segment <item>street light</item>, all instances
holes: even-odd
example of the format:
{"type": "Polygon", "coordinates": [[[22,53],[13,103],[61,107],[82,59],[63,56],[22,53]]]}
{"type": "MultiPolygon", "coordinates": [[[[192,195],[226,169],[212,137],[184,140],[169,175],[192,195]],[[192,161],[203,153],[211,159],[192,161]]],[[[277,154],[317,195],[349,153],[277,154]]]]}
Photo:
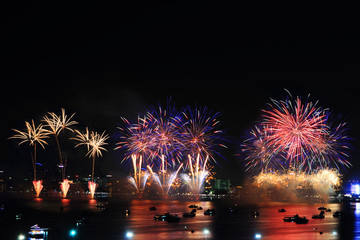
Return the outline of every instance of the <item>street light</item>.
{"type": "Polygon", "coordinates": [[[130,239],[134,236],[133,232],[129,231],[127,232],[126,233],[126,238],[130,239]]]}
{"type": "Polygon", "coordinates": [[[205,234],[205,239],[207,239],[207,235],[211,234],[209,233],[211,232],[207,229],[204,229],[203,232],[204,236],[205,234]]]}
{"type": "Polygon", "coordinates": [[[21,234],[18,236],[18,240],[24,240],[25,239],[25,235],[21,234]]]}
{"type": "Polygon", "coordinates": [[[74,229],[71,229],[69,234],[70,234],[71,237],[75,238],[75,237],[77,233],[78,232],[74,229]]]}

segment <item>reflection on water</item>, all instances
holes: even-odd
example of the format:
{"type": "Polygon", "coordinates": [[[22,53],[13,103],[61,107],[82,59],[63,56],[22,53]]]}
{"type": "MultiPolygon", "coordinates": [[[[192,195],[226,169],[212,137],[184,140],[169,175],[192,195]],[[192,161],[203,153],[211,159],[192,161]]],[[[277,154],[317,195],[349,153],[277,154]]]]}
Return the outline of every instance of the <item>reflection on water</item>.
{"type": "Polygon", "coordinates": [[[94,199],[90,199],[89,202],[89,207],[93,209],[95,209],[97,204],[97,201],[94,199]]]}
{"type": "Polygon", "coordinates": [[[148,239],[256,239],[257,237],[263,239],[324,239],[339,239],[338,231],[339,219],[333,218],[332,213],[340,209],[341,204],[326,204],[325,207],[330,208],[333,212],[326,213],[324,219],[311,219],[312,215],[319,214],[319,204],[295,204],[273,203],[259,204],[251,207],[247,206],[239,207],[239,212],[235,215],[230,214],[227,207],[217,205],[212,202],[190,202],[168,201],[138,201],[136,200],[131,202],[132,213],[126,223],[127,230],[133,232],[135,239],[143,240],[148,239]],[[179,223],[156,222],[152,217],[156,214],[162,214],[166,212],[180,216],[185,212],[189,212],[188,205],[193,204],[200,206],[204,209],[197,212],[196,218],[182,218],[179,223]],[[297,214],[309,218],[309,224],[304,224],[288,223],[283,221],[283,217],[287,215],[294,215],[297,214]],[[202,213],[207,209],[211,209],[218,208],[216,216],[207,216],[202,213]],[[254,210],[258,210],[260,215],[254,218],[250,213],[254,210]],[[278,208],[285,208],[287,213],[279,213],[278,208]],[[149,206],[154,206],[158,209],[155,211],[149,211],[149,206]]]}
{"type": "Polygon", "coordinates": [[[204,215],[204,211],[214,208],[214,204],[211,202],[191,202],[169,201],[143,201],[135,200],[130,203],[132,211],[127,223],[128,229],[132,231],[136,237],[136,239],[142,240],[149,239],[205,239],[203,238],[211,239],[212,235],[211,229],[215,216],[210,216],[204,215]],[[157,214],[163,214],[167,212],[178,215],[181,219],[181,221],[177,223],[169,223],[165,221],[155,221],[153,217],[157,214]],[[203,210],[197,210],[195,218],[182,218],[183,213],[192,211],[188,206],[193,204],[203,208],[203,210]],[[154,206],[156,207],[156,211],[150,211],[149,207],[154,206]],[[204,232],[205,228],[207,231],[204,232]]]}
{"type": "Polygon", "coordinates": [[[322,205],[316,204],[291,204],[271,203],[264,206],[260,206],[261,215],[256,219],[254,224],[256,231],[262,235],[262,239],[315,239],[339,239],[338,232],[339,219],[333,217],[332,213],[338,210],[341,210],[339,204],[326,204],[325,207],[330,208],[333,212],[326,212],[324,219],[312,219],[312,216],[321,212],[317,209],[322,205]],[[282,220],[284,216],[293,216],[298,213],[300,217],[304,216],[310,221],[306,224],[298,224],[291,222],[285,222],[282,220]],[[278,208],[285,208],[286,212],[284,213],[278,212],[278,208]]]}
{"type": "Polygon", "coordinates": [[[311,219],[312,215],[319,214],[318,208],[322,204],[276,203],[255,203],[251,205],[238,205],[236,212],[231,214],[228,207],[234,207],[234,203],[219,203],[207,201],[202,202],[137,200],[122,202],[116,199],[102,200],[70,200],[66,199],[46,200],[30,199],[12,200],[5,202],[6,207],[12,210],[1,220],[13,223],[11,230],[11,239],[15,239],[20,234],[26,234],[31,226],[38,223],[40,227],[49,227],[49,239],[68,239],[71,229],[77,229],[76,239],[134,239],[143,240],[154,239],[158,240],[164,239],[254,239],[258,237],[262,239],[293,239],[297,240],[304,239],[353,239],[351,238],[341,238],[344,231],[339,228],[340,225],[353,232],[356,239],[360,239],[360,203],[354,204],[354,211],[349,210],[354,217],[334,218],[332,214],[337,210],[342,211],[342,205],[337,203],[323,205],[331,210],[331,212],[325,212],[325,219],[311,219]],[[154,215],[167,213],[178,215],[181,219],[179,222],[154,221],[154,215]],[[307,217],[309,224],[299,224],[283,221],[284,216],[292,216],[296,214],[307,217]],[[183,213],[193,210],[187,206],[195,204],[203,210],[196,210],[196,217],[182,217],[183,213]],[[204,215],[204,210],[216,208],[216,214],[212,216],[204,215]],[[15,222],[13,218],[16,213],[22,213],[24,217],[22,221],[15,222]],[[260,213],[259,217],[254,217],[250,214],[257,209],[260,213]],[[282,208],[286,209],[286,213],[277,211],[282,208]],[[131,209],[131,214],[126,214],[126,209],[131,209]],[[156,207],[155,211],[150,210],[149,207],[156,207]]]}
{"type": "Polygon", "coordinates": [[[355,217],[354,222],[354,239],[360,239],[360,203],[358,202],[356,202],[355,205],[355,209],[354,213],[355,217]]]}

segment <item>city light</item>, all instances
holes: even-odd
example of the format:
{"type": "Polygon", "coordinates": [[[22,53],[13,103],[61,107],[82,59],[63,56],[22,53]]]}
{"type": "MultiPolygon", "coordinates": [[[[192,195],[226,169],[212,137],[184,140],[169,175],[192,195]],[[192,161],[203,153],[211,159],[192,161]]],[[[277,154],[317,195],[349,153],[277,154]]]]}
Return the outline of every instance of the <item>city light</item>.
{"type": "Polygon", "coordinates": [[[25,235],[21,234],[18,236],[18,240],[24,240],[25,239],[25,235]]]}
{"type": "Polygon", "coordinates": [[[71,230],[70,231],[70,236],[75,237],[77,233],[78,232],[74,229],[73,229],[71,230]]]}
{"type": "Polygon", "coordinates": [[[126,233],[126,238],[129,238],[130,239],[134,236],[133,232],[129,231],[127,232],[126,233]]]}
{"type": "Polygon", "coordinates": [[[203,234],[207,235],[211,233],[210,232],[208,229],[204,229],[203,232],[203,234]]]}
{"type": "Polygon", "coordinates": [[[358,184],[352,184],[351,187],[351,194],[353,194],[360,195],[360,185],[358,184]]]}
{"type": "Polygon", "coordinates": [[[261,239],[262,237],[262,235],[258,233],[256,234],[255,235],[255,239],[261,239]]]}

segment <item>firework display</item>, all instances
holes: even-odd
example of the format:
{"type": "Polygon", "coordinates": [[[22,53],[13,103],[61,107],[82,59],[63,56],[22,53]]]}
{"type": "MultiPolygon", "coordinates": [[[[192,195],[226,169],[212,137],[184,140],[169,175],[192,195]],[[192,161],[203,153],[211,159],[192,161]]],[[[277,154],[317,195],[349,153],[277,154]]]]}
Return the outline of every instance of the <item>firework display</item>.
{"type": "Polygon", "coordinates": [[[76,121],[71,121],[71,120],[75,114],[76,113],[72,114],[69,119],[65,113],[65,109],[63,107],[61,110],[62,114],[60,115],[56,115],[56,114],[52,112],[46,113],[48,114],[43,117],[43,121],[47,124],[45,126],[49,128],[49,133],[53,135],[54,135],[56,141],[59,154],[60,163],[58,167],[62,170],[61,171],[62,182],[60,183],[63,195],[63,197],[66,197],[68,190],[70,186],[67,179],[65,177],[66,166],[67,164],[63,162],[62,154],[59,142],[58,137],[61,131],[67,129],[73,132],[73,130],[70,126],[78,124],[76,121]]]}
{"type": "Polygon", "coordinates": [[[263,193],[268,192],[272,192],[274,198],[280,194],[282,199],[295,199],[302,198],[310,196],[315,196],[315,198],[320,198],[326,200],[329,195],[330,194],[334,193],[334,189],[335,189],[341,185],[341,179],[338,171],[333,169],[322,169],[314,173],[299,172],[295,172],[290,170],[285,172],[260,172],[258,175],[254,176],[253,185],[264,190],[263,193]]]}
{"type": "Polygon", "coordinates": [[[334,188],[340,186],[340,173],[343,168],[352,166],[348,159],[349,156],[347,152],[349,150],[346,123],[333,121],[329,110],[321,107],[317,106],[318,102],[302,101],[298,96],[294,101],[291,97],[281,101],[271,100],[268,110],[262,110],[263,114],[259,125],[250,131],[250,137],[245,140],[242,144],[242,150],[245,155],[245,161],[246,171],[251,172],[255,175],[253,184],[258,187],[270,187],[278,189],[282,189],[292,186],[292,189],[301,188],[315,189],[317,193],[322,193],[326,195],[334,188]]]}
{"type": "Polygon", "coordinates": [[[36,197],[40,197],[39,196],[43,188],[42,180],[35,180],[32,182],[35,190],[36,196],[36,197]]]}
{"type": "Polygon", "coordinates": [[[89,189],[92,197],[94,197],[95,192],[97,185],[94,181],[95,159],[95,157],[99,157],[102,156],[102,151],[106,151],[106,150],[103,146],[108,144],[105,142],[109,137],[109,136],[105,134],[105,130],[102,134],[92,131],[90,134],[88,128],[86,128],[86,132],[82,134],[79,130],[75,130],[76,134],[76,137],[72,139],[80,142],[75,146],[75,148],[79,146],[84,145],[86,146],[88,151],[86,155],[87,156],[91,158],[92,156],[92,168],[91,181],[89,181],[89,189]]]}
{"type": "Polygon", "coordinates": [[[206,165],[209,158],[215,161],[215,155],[219,153],[219,148],[224,147],[223,142],[223,131],[219,128],[218,113],[214,114],[208,112],[206,108],[200,109],[187,107],[180,111],[176,111],[175,107],[169,104],[166,108],[152,108],[145,114],[143,118],[138,117],[137,122],[133,123],[122,117],[122,126],[119,127],[119,141],[116,149],[122,149],[124,153],[124,157],[123,162],[127,162],[131,158],[134,171],[134,176],[129,178],[139,193],[143,191],[149,176],[160,186],[164,194],[168,193],[181,168],[186,172],[182,176],[189,176],[183,178],[193,194],[197,194],[201,193],[202,183],[206,176],[206,165]]]}
{"type": "Polygon", "coordinates": [[[206,177],[209,173],[206,169],[207,164],[209,156],[207,155],[204,161],[201,161],[201,154],[198,154],[195,161],[189,154],[188,157],[188,164],[190,167],[190,171],[187,175],[186,173],[182,174],[182,176],[186,183],[189,185],[192,192],[197,195],[201,193],[204,183],[204,181],[206,177]]]}
{"type": "MultiPolygon", "coordinates": [[[[166,106],[149,107],[144,114],[139,116],[133,121],[123,117],[113,137],[116,141],[114,149],[121,153],[121,165],[130,172],[128,179],[136,192],[140,196],[148,189],[154,189],[165,197],[179,189],[179,185],[196,197],[203,192],[206,179],[212,176],[211,170],[224,149],[226,140],[224,131],[221,127],[220,116],[218,112],[214,113],[205,107],[201,108],[184,107],[179,110],[169,101],[166,106]]],[[[321,186],[325,189],[339,186],[340,182],[339,174],[343,168],[350,167],[348,149],[347,124],[333,118],[328,109],[318,106],[318,102],[314,103],[306,99],[305,101],[298,97],[294,99],[290,96],[284,100],[278,101],[272,99],[267,109],[262,110],[261,119],[257,125],[249,131],[249,136],[241,145],[244,156],[245,171],[255,174],[254,183],[257,187],[268,186],[279,188],[286,186],[321,186]]],[[[9,138],[19,140],[18,146],[27,143],[33,148],[31,155],[34,177],[33,185],[38,197],[43,187],[42,180],[37,180],[36,171],[37,161],[36,156],[37,144],[44,149],[50,135],[54,136],[59,156],[60,184],[62,196],[66,197],[70,187],[70,181],[65,177],[67,162],[63,157],[59,139],[64,136],[65,129],[72,136],[67,139],[76,141],[74,148],[84,146],[87,152],[83,155],[92,159],[91,174],[87,182],[92,199],[99,184],[95,182],[95,159],[103,156],[109,135],[104,132],[89,131],[87,126],[84,131],[76,129],[77,121],[73,120],[75,113],[68,117],[62,107],[60,116],[50,111],[40,120],[46,124],[36,125],[33,120],[29,122],[25,121],[26,131],[15,130],[16,134],[9,138]]]]}
{"type": "Polygon", "coordinates": [[[181,126],[180,133],[181,131],[181,140],[184,144],[184,151],[187,155],[190,154],[192,158],[196,158],[199,153],[204,160],[208,156],[215,161],[214,154],[219,154],[220,149],[227,147],[223,144],[224,140],[222,137],[224,132],[219,127],[220,123],[218,119],[219,113],[212,114],[212,113],[207,111],[207,108],[200,109],[198,108],[192,109],[189,107],[182,113],[184,117],[184,122],[181,126]]]}
{"type": "Polygon", "coordinates": [[[269,172],[279,170],[289,169],[297,171],[310,173],[329,168],[335,168],[340,171],[342,167],[347,167],[351,166],[350,162],[347,160],[348,156],[347,152],[348,148],[345,123],[341,123],[335,126],[331,122],[329,116],[329,111],[320,107],[317,107],[317,103],[307,102],[303,103],[298,96],[295,100],[289,99],[282,101],[273,100],[269,106],[269,110],[263,110],[262,120],[260,126],[256,126],[254,130],[250,131],[251,137],[245,140],[242,145],[242,150],[246,155],[246,163],[247,171],[269,172]]]}
{"type": "Polygon", "coordinates": [[[254,170],[267,172],[270,169],[277,169],[282,166],[281,163],[281,156],[279,157],[275,148],[268,144],[266,140],[268,135],[266,129],[256,126],[250,133],[250,137],[243,142],[242,146],[242,150],[247,153],[246,160],[247,161],[245,165],[247,171],[254,170]]]}
{"type": "Polygon", "coordinates": [[[64,179],[60,184],[60,186],[64,199],[67,195],[68,191],[70,187],[70,184],[68,179],[64,179]]]}
{"type": "Polygon", "coordinates": [[[44,128],[42,124],[37,125],[36,127],[34,122],[32,119],[31,125],[29,122],[25,121],[26,129],[26,131],[21,131],[16,129],[12,129],[18,134],[13,135],[15,136],[10,137],[10,139],[19,139],[20,141],[18,145],[20,145],[27,142],[29,145],[33,147],[33,153],[31,153],[32,164],[33,168],[34,179],[33,183],[36,194],[37,198],[38,197],[43,187],[42,185],[42,181],[41,180],[37,180],[36,169],[37,164],[36,153],[36,147],[38,143],[44,150],[46,144],[48,143],[44,140],[48,137],[49,131],[44,128]]]}

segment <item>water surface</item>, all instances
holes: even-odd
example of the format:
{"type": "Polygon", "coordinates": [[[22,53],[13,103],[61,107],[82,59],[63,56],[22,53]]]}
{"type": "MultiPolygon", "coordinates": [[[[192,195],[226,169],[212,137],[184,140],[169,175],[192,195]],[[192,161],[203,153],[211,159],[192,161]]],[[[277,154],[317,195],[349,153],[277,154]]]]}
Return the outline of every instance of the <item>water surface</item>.
{"type": "Polygon", "coordinates": [[[272,202],[245,204],[237,203],[238,212],[234,214],[229,213],[228,207],[234,207],[235,201],[218,202],[204,201],[169,201],[141,200],[123,201],[115,199],[108,199],[108,207],[104,210],[97,208],[98,200],[65,200],[57,199],[53,200],[41,199],[2,199],[1,203],[5,205],[5,212],[1,214],[0,222],[3,228],[9,225],[3,231],[7,239],[17,239],[18,234],[27,232],[31,225],[38,224],[43,227],[50,227],[49,239],[71,239],[68,232],[73,228],[77,230],[76,239],[127,239],[126,232],[133,232],[133,239],[146,240],[153,239],[253,239],[257,236],[263,239],[295,239],[360,239],[360,203],[352,204],[330,203],[326,204],[312,203],[288,203],[272,202]],[[182,219],[177,223],[170,223],[163,221],[155,221],[153,217],[157,214],[162,214],[166,212],[179,215],[182,219]],[[297,214],[309,218],[309,224],[299,224],[284,222],[282,217],[297,214]],[[198,211],[195,218],[183,218],[182,214],[191,210],[188,206],[194,204],[204,209],[198,211]],[[326,213],[324,219],[312,219],[311,216],[320,212],[317,208],[321,206],[329,207],[333,212],[326,213]],[[74,221],[83,217],[89,221],[82,226],[76,227],[74,221]],[[216,216],[204,216],[204,210],[216,208],[216,216]],[[345,215],[341,218],[333,218],[332,213],[338,210],[343,210],[345,215]],[[261,213],[258,217],[253,217],[250,212],[257,210],[261,213]],[[23,217],[20,221],[15,220],[15,214],[22,213],[23,217]],[[129,215],[125,214],[125,209],[129,208],[133,211],[129,215]],[[279,213],[278,208],[286,208],[286,213],[279,213]],[[158,209],[152,212],[148,209],[153,205],[158,209]]]}

